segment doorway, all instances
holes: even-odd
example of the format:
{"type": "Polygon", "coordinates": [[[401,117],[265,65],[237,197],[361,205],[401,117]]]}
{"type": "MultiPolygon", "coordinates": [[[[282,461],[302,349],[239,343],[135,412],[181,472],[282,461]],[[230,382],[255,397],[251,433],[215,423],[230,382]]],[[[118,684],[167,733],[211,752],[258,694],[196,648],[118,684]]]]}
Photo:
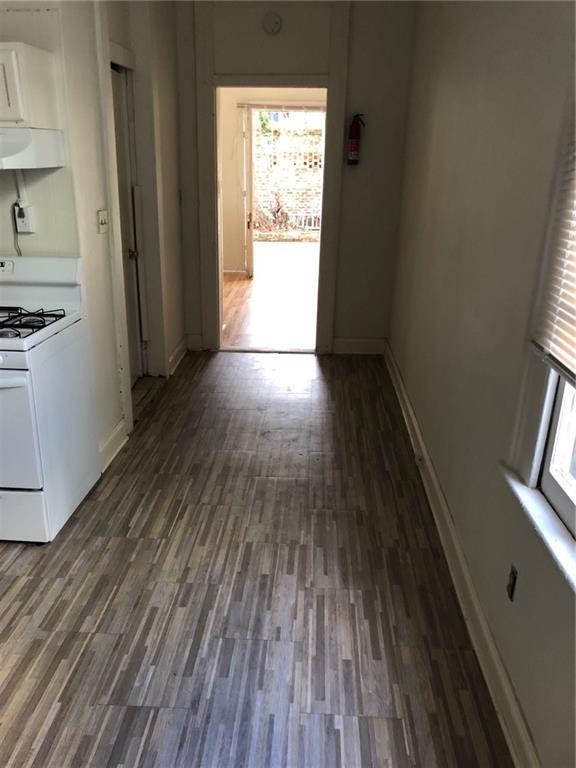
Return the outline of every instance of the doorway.
{"type": "Polygon", "coordinates": [[[246,88],[220,87],[217,91],[218,220],[220,297],[221,312],[220,347],[226,349],[290,351],[314,351],[316,347],[319,267],[326,111],[326,88],[246,88]]]}
{"type": "Polygon", "coordinates": [[[140,199],[139,194],[140,188],[135,184],[136,168],[131,71],[112,62],[111,73],[114,118],[114,127],[119,200],[121,241],[129,357],[130,380],[134,421],[138,420],[139,415],[158,389],[163,379],[147,376],[146,343],[144,337],[142,306],[142,275],[139,262],[138,240],[140,199]]]}

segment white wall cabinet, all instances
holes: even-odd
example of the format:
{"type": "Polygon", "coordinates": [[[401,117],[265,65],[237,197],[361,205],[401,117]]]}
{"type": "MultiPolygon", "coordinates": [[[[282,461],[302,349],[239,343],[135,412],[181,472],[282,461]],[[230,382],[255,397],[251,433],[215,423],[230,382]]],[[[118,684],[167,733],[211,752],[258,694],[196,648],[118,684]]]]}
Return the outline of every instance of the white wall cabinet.
{"type": "Polygon", "coordinates": [[[0,50],[0,120],[8,122],[21,122],[24,118],[24,114],[17,64],[17,55],[15,50],[0,50]]]}
{"type": "Polygon", "coordinates": [[[0,43],[0,126],[11,126],[52,129],[60,127],[56,82],[56,71],[53,53],[22,43],[0,43]]]}

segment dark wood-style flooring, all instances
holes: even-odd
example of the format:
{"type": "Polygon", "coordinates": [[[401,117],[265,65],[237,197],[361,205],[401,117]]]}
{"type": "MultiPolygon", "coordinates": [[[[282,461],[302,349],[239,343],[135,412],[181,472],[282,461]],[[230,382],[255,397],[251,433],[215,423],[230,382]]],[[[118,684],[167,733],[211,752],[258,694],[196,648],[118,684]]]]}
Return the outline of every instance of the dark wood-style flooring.
{"type": "Polygon", "coordinates": [[[117,767],[210,768],[403,768],[487,768],[512,764],[458,605],[393,391],[381,358],[229,353],[189,355],[145,412],[130,441],[56,540],[47,546],[0,543],[0,767],[7,768],[117,767]]]}
{"type": "Polygon", "coordinates": [[[151,401],[156,397],[159,391],[167,381],[164,377],[157,377],[145,375],[137,379],[132,389],[133,420],[135,424],[139,420],[151,401]]]}

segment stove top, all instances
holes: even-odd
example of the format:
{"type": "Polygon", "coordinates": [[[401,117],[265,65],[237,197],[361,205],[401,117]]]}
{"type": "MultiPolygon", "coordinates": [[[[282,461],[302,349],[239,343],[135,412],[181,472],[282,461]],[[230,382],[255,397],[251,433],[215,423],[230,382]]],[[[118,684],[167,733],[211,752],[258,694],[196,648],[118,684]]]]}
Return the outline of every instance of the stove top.
{"type": "Polygon", "coordinates": [[[24,339],[34,334],[53,323],[58,321],[65,317],[66,313],[63,309],[47,310],[41,309],[30,311],[24,309],[20,307],[12,307],[0,306],[0,339],[24,339]]]}

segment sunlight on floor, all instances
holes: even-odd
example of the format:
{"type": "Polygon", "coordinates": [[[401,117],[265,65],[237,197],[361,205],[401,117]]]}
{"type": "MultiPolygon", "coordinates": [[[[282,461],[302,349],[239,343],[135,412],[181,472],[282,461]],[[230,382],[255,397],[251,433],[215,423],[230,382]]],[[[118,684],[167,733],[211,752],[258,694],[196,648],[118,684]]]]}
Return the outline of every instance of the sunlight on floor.
{"type": "Polygon", "coordinates": [[[319,255],[319,243],[285,242],[281,243],[257,242],[254,246],[254,279],[250,279],[243,273],[224,273],[224,314],[221,346],[245,349],[310,350],[315,349],[319,255]]]}

